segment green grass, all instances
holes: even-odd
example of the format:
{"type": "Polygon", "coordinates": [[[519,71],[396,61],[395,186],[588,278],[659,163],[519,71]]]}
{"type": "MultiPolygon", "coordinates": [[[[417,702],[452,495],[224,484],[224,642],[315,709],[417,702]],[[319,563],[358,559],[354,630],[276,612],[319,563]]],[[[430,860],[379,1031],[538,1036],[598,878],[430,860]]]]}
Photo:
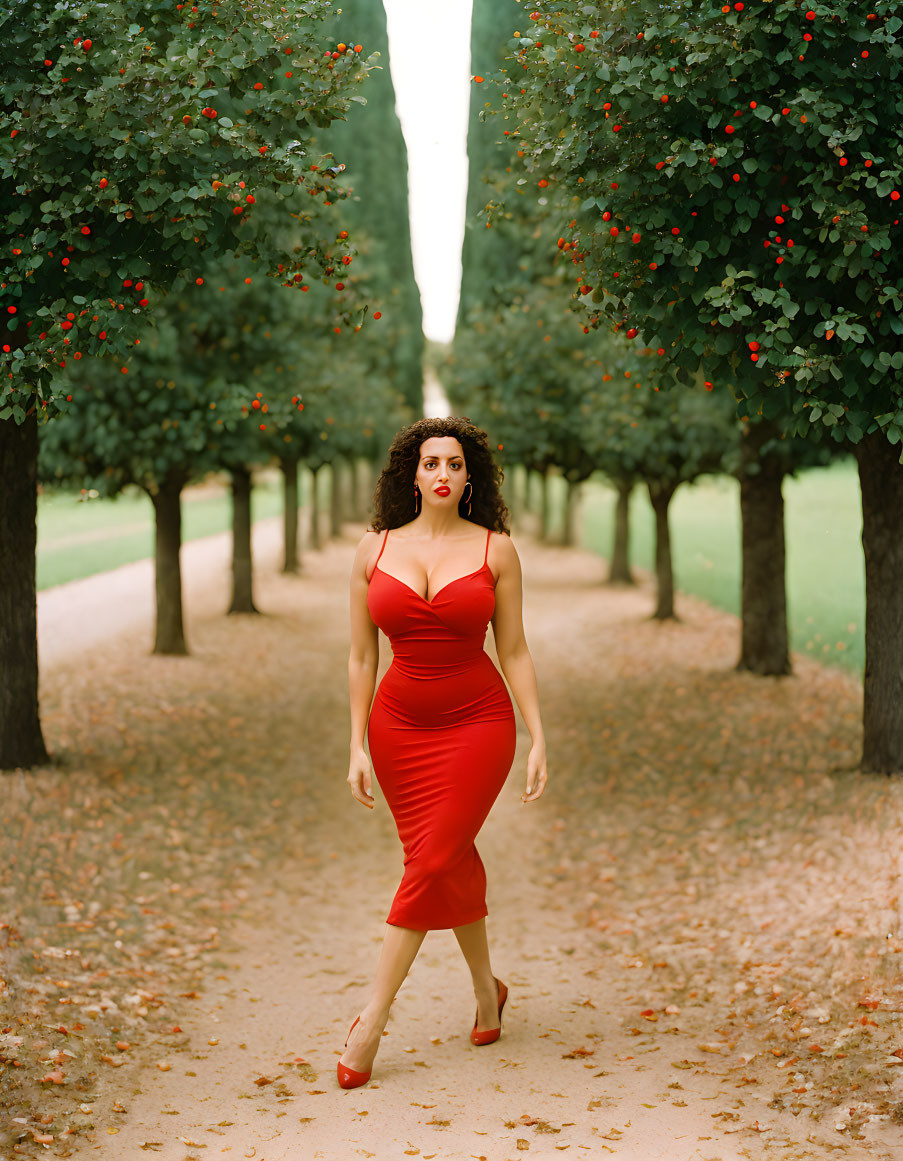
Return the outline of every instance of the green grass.
{"type": "MultiPolygon", "coordinates": [[[[829,663],[862,672],[864,660],[864,566],[861,545],[861,510],[856,464],[850,460],[788,478],[784,484],[787,554],[788,614],[792,648],[829,663]]],[[[731,612],[740,613],[740,551],[739,484],[731,477],[708,477],[696,484],[679,488],[671,507],[671,528],[676,587],[731,612]]],[[[607,558],[612,540],[614,491],[595,476],[584,485],[583,544],[607,558]]],[[[652,571],[654,560],[654,519],[644,488],[636,488],[631,501],[631,557],[634,564],[652,571]]]]}
{"type": "MultiPolygon", "coordinates": [[[[36,569],[38,590],[86,577],[153,556],[154,552],[154,518],[151,500],[137,488],[131,488],[115,499],[80,499],[78,494],[59,491],[44,493],[38,500],[36,569]]],[[[190,489],[182,494],[182,533],[184,542],[226,531],[231,527],[231,498],[225,486],[219,495],[193,497],[190,489]]],[[[252,520],[259,520],[282,511],[281,481],[275,477],[261,477],[255,484],[252,495],[252,520]]],[[[305,481],[299,478],[299,489],[304,490],[305,481]]]]}

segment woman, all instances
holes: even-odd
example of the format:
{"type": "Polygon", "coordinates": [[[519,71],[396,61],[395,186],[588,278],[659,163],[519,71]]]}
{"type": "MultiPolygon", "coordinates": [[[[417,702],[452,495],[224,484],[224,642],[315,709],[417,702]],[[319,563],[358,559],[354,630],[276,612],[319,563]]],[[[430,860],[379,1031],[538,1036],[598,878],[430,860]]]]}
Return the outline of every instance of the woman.
{"type": "Polygon", "coordinates": [[[351,575],[351,645],[349,668],[352,731],[348,782],[355,799],[372,809],[370,762],[363,745],[365,725],[374,772],[391,811],[404,849],[404,873],[388,915],[385,936],[369,1001],[352,1025],[336,1070],[341,1087],[350,1089],[368,1081],[390,1007],[429,929],[452,928],[472,974],[477,1007],[471,1042],[482,1045],[498,1039],[507,987],[492,974],[486,932],[485,870],[473,841],[506,779],[515,753],[516,728],[511,696],[482,644],[491,618],[498,659],[532,736],[523,802],[538,800],[547,781],[546,757],[533,664],[525,640],[522,621],[522,581],[519,557],[506,531],[507,510],[499,492],[500,469],[494,464],[485,434],[463,417],[424,418],[396,435],[375,492],[376,531],[367,531],[359,544],[351,575]],[[389,636],[394,656],[371,705],[379,661],[378,628],[389,636]]]}

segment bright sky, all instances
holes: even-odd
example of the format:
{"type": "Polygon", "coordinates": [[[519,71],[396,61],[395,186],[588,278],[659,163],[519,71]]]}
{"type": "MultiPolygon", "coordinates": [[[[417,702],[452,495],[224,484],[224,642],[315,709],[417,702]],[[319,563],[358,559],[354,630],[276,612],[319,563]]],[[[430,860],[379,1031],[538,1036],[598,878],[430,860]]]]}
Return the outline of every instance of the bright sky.
{"type": "Polygon", "coordinates": [[[427,338],[446,343],[452,339],[459,296],[467,178],[466,134],[470,94],[470,29],[472,0],[383,0],[387,17],[391,73],[396,93],[397,108],[408,150],[410,212],[414,271],[421,294],[424,332],[427,338]]]}

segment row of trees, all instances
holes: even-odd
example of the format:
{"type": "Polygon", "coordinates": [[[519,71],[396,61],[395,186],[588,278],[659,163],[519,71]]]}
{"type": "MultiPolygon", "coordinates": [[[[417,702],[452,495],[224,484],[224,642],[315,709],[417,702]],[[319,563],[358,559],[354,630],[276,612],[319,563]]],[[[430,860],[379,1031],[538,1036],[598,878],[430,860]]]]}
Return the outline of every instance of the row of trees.
{"type": "Polygon", "coordinates": [[[0,190],[7,271],[0,292],[5,327],[0,348],[0,616],[0,769],[48,761],[38,716],[34,562],[36,480],[89,487],[113,496],[131,482],[147,491],[156,513],[157,652],[185,652],[179,564],[181,488],[215,468],[228,470],[233,482],[236,577],[234,610],[251,610],[250,495],[254,467],[276,461],[286,481],[287,561],[294,559],[299,460],[313,470],[352,455],[376,455],[419,404],[421,327],[407,236],[406,167],[387,61],[385,19],[377,0],[353,0],[338,13],[325,1],[247,6],[226,0],[200,17],[188,7],[155,10],[138,25],[129,5],[113,3],[94,9],[24,7],[0,46],[0,190]],[[379,168],[379,149],[392,162],[387,173],[379,168]]]}
{"type": "MultiPolygon", "coordinates": [[[[471,142],[489,179],[480,194],[472,172],[471,212],[461,304],[449,378],[456,411],[484,405],[508,455],[527,464],[554,462],[575,482],[599,467],[621,488],[621,505],[632,481],[646,480],[657,519],[661,563],[667,559],[667,505],[676,485],[706,470],[734,471],[740,476],[743,531],[742,666],[764,674],[788,673],[782,486],[787,471],[853,449],[861,471],[867,587],[864,768],[903,771],[903,517],[900,252],[894,245],[903,169],[903,119],[882,115],[899,97],[902,21],[882,2],[866,15],[859,5],[784,2],[706,9],[685,2],[523,6],[476,0],[471,142]]],[[[668,612],[667,572],[660,575],[660,613],[668,612]]]]}

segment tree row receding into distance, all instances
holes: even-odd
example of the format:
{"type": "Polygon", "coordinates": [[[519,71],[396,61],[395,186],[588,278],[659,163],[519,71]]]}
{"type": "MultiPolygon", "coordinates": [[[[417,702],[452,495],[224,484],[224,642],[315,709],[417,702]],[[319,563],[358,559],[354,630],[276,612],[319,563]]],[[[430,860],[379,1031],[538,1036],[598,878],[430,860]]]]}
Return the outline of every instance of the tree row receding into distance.
{"type": "MultiPolygon", "coordinates": [[[[867,598],[863,768],[887,772],[903,770],[903,368],[899,216],[903,177],[903,21],[889,0],[870,5],[793,0],[705,6],[690,2],[496,4],[475,0],[474,25],[484,31],[475,51],[471,135],[486,160],[479,224],[471,220],[452,377],[459,408],[483,398],[509,420],[514,458],[532,459],[531,443],[548,444],[539,404],[530,401],[544,357],[535,341],[526,346],[526,316],[540,319],[564,353],[558,378],[575,400],[582,395],[575,370],[580,341],[562,320],[567,314],[616,355],[600,362],[628,369],[638,357],[650,365],[641,380],[663,408],[669,392],[698,392],[729,399],[743,433],[726,438],[723,467],[740,475],[743,528],[743,666],[767,675],[788,672],[781,480],[786,472],[836,454],[855,454],[861,481],[867,598]],[[472,335],[496,339],[496,359],[482,384],[467,371],[472,335]],[[502,319],[509,325],[522,375],[503,362],[502,319]]],[[[565,404],[566,457],[587,459],[619,482],[603,455],[593,423],[565,404]]]]}

